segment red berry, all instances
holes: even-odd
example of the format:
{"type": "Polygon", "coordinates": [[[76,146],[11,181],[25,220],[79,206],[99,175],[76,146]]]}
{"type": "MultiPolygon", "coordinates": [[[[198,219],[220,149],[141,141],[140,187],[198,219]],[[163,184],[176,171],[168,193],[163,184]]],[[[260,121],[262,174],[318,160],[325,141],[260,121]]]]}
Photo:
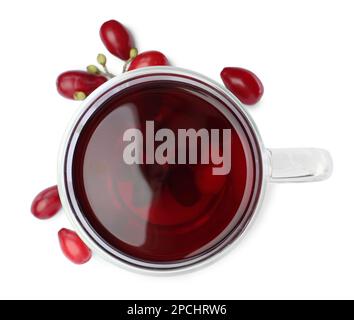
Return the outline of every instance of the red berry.
{"type": "Polygon", "coordinates": [[[87,96],[93,91],[108,80],[106,77],[99,75],[91,74],[87,72],[83,71],[68,71],[61,74],[57,79],[57,89],[60,94],[65,97],[70,99],[74,99],[75,93],[80,92],[84,93],[87,96]]]}
{"type": "Polygon", "coordinates": [[[219,192],[223,187],[225,184],[226,180],[226,176],[224,175],[213,175],[213,166],[211,165],[201,165],[197,167],[195,175],[196,184],[198,188],[199,191],[204,194],[215,194],[219,192]]]}
{"type": "Polygon", "coordinates": [[[61,204],[58,192],[57,186],[53,186],[44,190],[37,195],[34,199],[31,206],[31,211],[33,215],[39,219],[48,219],[54,216],[61,208],[61,204]]]}
{"type": "Polygon", "coordinates": [[[128,31],[122,24],[115,20],[109,20],[102,25],[100,29],[100,35],[101,39],[106,47],[110,53],[119,58],[123,60],[128,60],[130,56],[130,50],[133,46],[133,42],[128,31]]]}
{"type": "Polygon", "coordinates": [[[137,55],[130,64],[128,70],[132,70],[144,67],[151,66],[158,66],[169,65],[169,64],[168,60],[165,55],[158,51],[147,51],[137,55]]]}
{"type": "Polygon", "coordinates": [[[61,248],[65,256],[72,262],[76,264],[83,264],[87,262],[91,259],[92,255],[91,251],[85,244],[77,234],[77,233],[68,229],[62,228],[58,233],[59,240],[61,248]]]}
{"type": "Polygon", "coordinates": [[[228,67],[223,69],[221,73],[221,77],[226,87],[234,94],[239,98],[241,102],[248,105],[252,105],[258,102],[261,98],[264,92],[264,88],[261,82],[257,76],[250,71],[242,68],[236,68],[228,67]]]}

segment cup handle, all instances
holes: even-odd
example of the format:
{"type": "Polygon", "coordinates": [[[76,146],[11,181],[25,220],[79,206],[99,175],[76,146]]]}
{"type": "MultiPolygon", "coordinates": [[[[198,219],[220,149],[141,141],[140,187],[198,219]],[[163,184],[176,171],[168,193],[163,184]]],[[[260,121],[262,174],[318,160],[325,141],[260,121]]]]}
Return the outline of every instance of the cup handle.
{"type": "Polygon", "coordinates": [[[283,149],[268,149],[269,160],[270,166],[269,181],[278,183],[297,182],[306,182],[321,181],[330,177],[333,168],[332,159],[328,151],[322,149],[312,148],[285,148],[283,149]]]}

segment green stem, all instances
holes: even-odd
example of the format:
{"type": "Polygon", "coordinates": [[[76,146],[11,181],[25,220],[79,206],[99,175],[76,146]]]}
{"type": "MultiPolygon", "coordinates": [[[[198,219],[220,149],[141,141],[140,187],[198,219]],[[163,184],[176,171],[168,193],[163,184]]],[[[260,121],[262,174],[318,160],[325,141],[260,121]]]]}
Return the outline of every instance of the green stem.
{"type": "Polygon", "coordinates": [[[104,72],[104,73],[107,77],[112,78],[116,76],[117,75],[115,75],[109,71],[107,67],[106,66],[106,65],[103,66],[104,72]]]}
{"type": "Polygon", "coordinates": [[[127,72],[128,70],[128,68],[131,62],[134,58],[130,58],[126,61],[125,62],[123,66],[123,73],[127,72]]]}

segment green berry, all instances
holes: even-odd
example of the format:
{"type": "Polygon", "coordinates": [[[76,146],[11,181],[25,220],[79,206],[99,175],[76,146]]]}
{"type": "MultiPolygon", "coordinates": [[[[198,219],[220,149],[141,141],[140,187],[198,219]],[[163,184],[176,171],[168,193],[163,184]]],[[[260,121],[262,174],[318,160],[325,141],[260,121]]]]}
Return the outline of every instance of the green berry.
{"type": "Polygon", "coordinates": [[[81,101],[85,99],[86,98],[86,94],[85,93],[81,91],[76,91],[78,92],[75,92],[73,96],[74,100],[81,101]]]}
{"type": "Polygon", "coordinates": [[[100,70],[94,65],[90,65],[88,66],[87,67],[87,72],[91,74],[100,74],[100,70]]]}
{"type": "Polygon", "coordinates": [[[130,59],[134,59],[138,54],[138,50],[135,48],[131,48],[130,51],[130,59]]]}
{"type": "Polygon", "coordinates": [[[107,60],[105,55],[100,53],[99,55],[98,53],[97,60],[97,61],[100,65],[105,66],[106,64],[106,62],[107,60]]]}

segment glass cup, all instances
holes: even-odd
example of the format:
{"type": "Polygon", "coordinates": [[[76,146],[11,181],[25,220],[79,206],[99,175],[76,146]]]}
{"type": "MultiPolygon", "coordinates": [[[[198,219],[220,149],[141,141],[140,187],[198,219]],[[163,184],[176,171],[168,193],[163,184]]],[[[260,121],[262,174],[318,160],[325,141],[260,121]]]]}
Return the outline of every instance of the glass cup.
{"type": "Polygon", "coordinates": [[[118,264],[154,271],[172,271],[196,267],[215,259],[243,233],[261,206],[267,183],[276,182],[307,182],[324,180],[330,176],[332,169],[331,157],[327,151],[313,148],[265,149],[255,124],[239,100],[223,86],[195,72],[172,67],[148,67],[125,73],[112,79],[97,89],[83,102],[83,106],[70,125],[64,139],[59,158],[58,183],[60,195],[64,209],[79,235],[92,251],[118,264]]]}

